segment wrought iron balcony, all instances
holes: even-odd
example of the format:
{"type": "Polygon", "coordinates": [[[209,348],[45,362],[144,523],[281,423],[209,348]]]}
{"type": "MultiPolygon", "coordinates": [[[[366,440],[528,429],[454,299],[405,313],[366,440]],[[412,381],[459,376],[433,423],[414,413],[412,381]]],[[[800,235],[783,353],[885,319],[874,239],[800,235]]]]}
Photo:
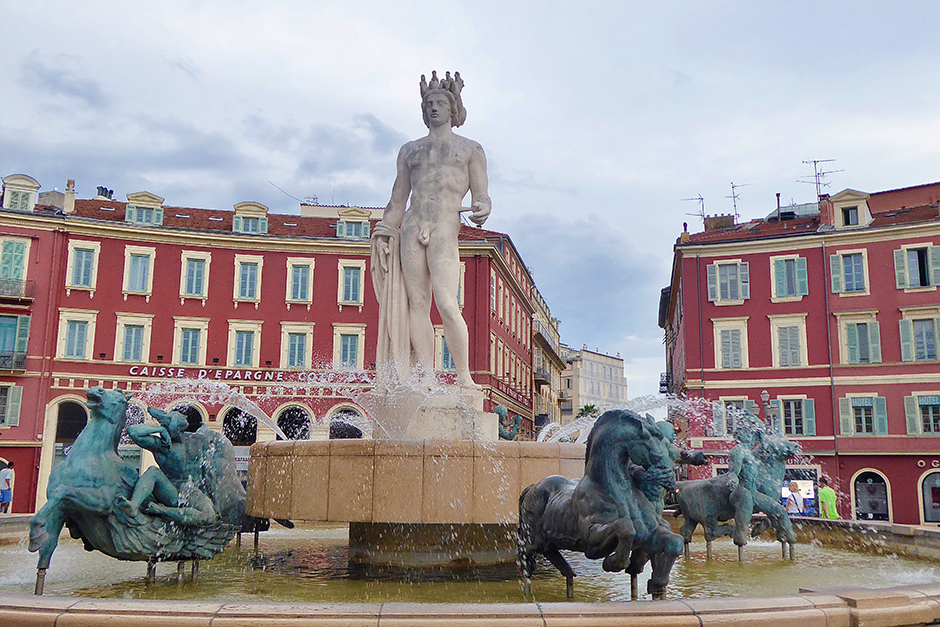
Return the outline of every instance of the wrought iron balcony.
{"type": "Polygon", "coordinates": [[[659,393],[664,394],[669,393],[672,382],[672,377],[671,373],[665,372],[667,373],[661,373],[659,388],[659,393]]]}
{"type": "Polygon", "coordinates": [[[26,370],[26,352],[4,351],[0,351],[0,370],[26,370]]]}
{"type": "Polygon", "coordinates": [[[535,368],[533,372],[534,376],[535,384],[539,386],[547,385],[551,385],[551,376],[548,370],[544,368],[535,368]]]}
{"type": "Polygon", "coordinates": [[[30,300],[34,299],[35,285],[35,280],[22,280],[6,279],[0,278],[0,298],[30,300]]]}

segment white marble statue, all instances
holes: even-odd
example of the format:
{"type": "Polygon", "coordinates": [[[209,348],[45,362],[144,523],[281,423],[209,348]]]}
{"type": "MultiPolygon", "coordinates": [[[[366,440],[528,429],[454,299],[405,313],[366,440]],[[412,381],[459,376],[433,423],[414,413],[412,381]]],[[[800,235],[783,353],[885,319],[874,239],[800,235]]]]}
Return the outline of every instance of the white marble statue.
{"type": "Polygon", "coordinates": [[[458,72],[439,81],[435,71],[429,83],[421,76],[422,111],[429,135],[404,144],[397,158],[397,176],[383,218],[372,231],[372,278],[380,306],[377,357],[377,388],[388,390],[396,384],[408,382],[415,372],[423,384],[433,381],[435,337],[430,315],[432,294],[442,319],[445,340],[455,365],[457,381],[461,387],[478,389],[470,376],[468,330],[458,305],[460,271],[458,245],[461,211],[471,211],[470,220],[481,226],[490,214],[485,154],[479,143],[455,134],[452,127],[461,125],[467,116],[460,95],[463,83],[458,72]],[[471,208],[462,208],[461,204],[468,191],[471,195],[471,208]]]}

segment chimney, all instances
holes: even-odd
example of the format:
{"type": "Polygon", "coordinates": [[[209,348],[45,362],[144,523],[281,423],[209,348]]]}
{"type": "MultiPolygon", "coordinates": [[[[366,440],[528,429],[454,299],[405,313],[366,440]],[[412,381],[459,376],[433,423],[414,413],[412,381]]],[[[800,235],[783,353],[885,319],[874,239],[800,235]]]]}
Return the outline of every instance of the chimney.
{"type": "Polygon", "coordinates": [[[733,228],[735,224],[734,214],[725,215],[707,216],[704,219],[705,231],[733,228]]]}
{"type": "Polygon", "coordinates": [[[75,179],[68,179],[64,202],[63,212],[67,214],[74,213],[75,209],[75,179]]]}
{"type": "Polygon", "coordinates": [[[690,235],[688,232],[688,226],[687,222],[683,222],[683,231],[680,236],[679,241],[681,243],[687,243],[690,239],[690,235]]]}
{"type": "Polygon", "coordinates": [[[818,197],[818,202],[820,214],[820,223],[823,224],[834,225],[835,222],[834,207],[830,199],[829,194],[820,194],[818,197]]]}

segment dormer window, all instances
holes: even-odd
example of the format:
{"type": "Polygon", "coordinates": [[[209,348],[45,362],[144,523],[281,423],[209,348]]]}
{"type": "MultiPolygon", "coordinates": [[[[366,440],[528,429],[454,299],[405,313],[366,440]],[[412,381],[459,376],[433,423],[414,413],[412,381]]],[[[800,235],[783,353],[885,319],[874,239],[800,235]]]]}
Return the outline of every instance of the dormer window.
{"type": "Polygon", "coordinates": [[[125,221],[134,224],[148,226],[162,226],[164,215],[162,204],[164,199],[149,192],[143,191],[127,195],[128,202],[125,213],[125,221]]]}
{"type": "Polygon", "coordinates": [[[236,214],[233,219],[233,232],[245,234],[266,234],[268,231],[267,207],[259,203],[249,201],[240,203],[234,206],[236,214]]]}
{"type": "Polygon", "coordinates": [[[36,180],[29,176],[20,174],[14,174],[3,178],[3,208],[24,211],[31,211],[35,204],[40,184],[36,180]]]}
{"type": "Polygon", "coordinates": [[[836,229],[865,227],[872,223],[872,216],[868,204],[869,194],[851,189],[846,189],[830,198],[833,207],[832,220],[833,225],[836,229]]]}
{"type": "Polygon", "coordinates": [[[358,240],[359,239],[369,239],[370,233],[370,223],[367,221],[361,221],[339,220],[337,224],[337,237],[341,238],[358,240]]]}
{"type": "Polygon", "coordinates": [[[857,226],[859,223],[858,209],[857,205],[852,207],[846,207],[842,208],[843,226],[857,226]]]}

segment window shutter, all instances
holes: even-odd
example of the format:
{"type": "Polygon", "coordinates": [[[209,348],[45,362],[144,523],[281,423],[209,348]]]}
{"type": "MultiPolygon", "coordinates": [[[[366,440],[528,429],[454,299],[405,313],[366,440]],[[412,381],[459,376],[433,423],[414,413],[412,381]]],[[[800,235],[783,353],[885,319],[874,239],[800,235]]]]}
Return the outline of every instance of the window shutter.
{"type": "Polygon", "coordinates": [[[136,219],[136,207],[131,205],[127,205],[125,215],[125,221],[133,223],[136,219]]]}
{"type": "Polygon", "coordinates": [[[4,423],[7,426],[18,426],[22,399],[23,386],[11,386],[9,392],[7,403],[6,416],[4,423]]]}
{"type": "Polygon", "coordinates": [[[344,238],[346,235],[345,230],[346,232],[345,226],[346,224],[344,220],[338,220],[336,230],[337,237],[344,238]]]}
{"type": "Polygon", "coordinates": [[[730,338],[731,368],[743,368],[743,359],[741,343],[741,335],[740,330],[736,329],[729,332],[730,338]]]}
{"type": "Polygon", "coordinates": [[[18,353],[26,353],[29,334],[30,320],[30,316],[26,315],[17,317],[17,324],[14,351],[18,353]]]}
{"type": "Polygon", "coordinates": [[[914,361],[913,336],[912,320],[899,320],[900,333],[901,357],[903,362],[909,362],[914,361]]]}
{"type": "Polygon", "coordinates": [[[786,281],[786,260],[778,259],[774,261],[774,293],[776,297],[783,297],[787,296],[786,281]]]}
{"type": "Polygon", "coordinates": [[[800,257],[796,259],[797,290],[798,294],[802,296],[808,295],[808,279],[807,262],[806,258],[800,257]]]}
{"type": "Polygon", "coordinates": [[[162,226],[164,218],[164,211],[162,207],[158,207],[154,209],[154,225],[162,226]]]}
{"type": "Polygon", "coordinates": [[[920,435],[922,432],[922,425],[919,405],[915,396],[904,396],[904,404],[906,420],[907,435],[920,435]]]}
{"type": "Polygon", "coordinates": [[[268,231],[268,217],[261,217],[259,223],[259,232],[265,235],[268,231]]]}
{"type": "Polygon", "coordinates": [[[242,217],[237,215],[233,217],[233,232],[242,232],[242,217]]]}
{"type": "Polygon", "coordinates": [[[905,249],[894,249],[894,262],[896,282],[897,289],[904,289],[908,287],[908,284],[905,249]]]}
{"type": "Polygon", "coordinates": [[[745,300],[749,299],[749,266],[748,262],[741,262],[738,267],[739,273],[739,281],[740,283],[739,290],[740,299],[745,300]]]}
{"type": "Polygon", "coordinates": [[[804,435],[809,436],[816,436],[815,406],[814,399],[803,399],[803,413],[804,435]]]}
{"type": "Polygon", "coordinates": [[[751,415],[759,418],[759,412],[758,405],[755,401],[751,400],[745,400],[745,411],[751,415]]]}
{"type": "Polygon", "coordinates": [[[858,325],[855,323],[846,323],[846,334],[847,360],[849,364],[859,364],[858,338],[858,325]]]}
{"type": "Polygon", "coordinates": [[[719,300],[719,296],[717,274],[717,264],[709,264],[706,269],[707,271],[708,301],[713,302],[719,300]]]}
{"type": "Polygon", "coordinates": [[[878,435],[888,435],[888,427],[886,405],[886,399],[883,397],[874,397],[874,411],[875,433],[878,435]]]}
{"type": "Polygon", "coordinates": [[[13,241],[4,241],[2,248],[2,253],[0,253],[0,278],[19,281],[23,279],[23,271],[25,264],[25,243],[13,241]]]}
{"type": "Polygon", "coordinates": [[[841,254],[830,255],[831,287],[832,293],[841,293],[843,290],[843,274],[841,254]]]}
{"type": "Polygon", "coordinates": [[[726,433],[726,429],[725,422],[726,418],[725,413],[725,405],[720,401],[712,401],[712,420],[709,435],[713,437],[723,437],[726,433]]]}
{"type": "Polygon", "coordinates": [[[850,397],[839,398],[840,435],[854,435],[853,414],[850,397]]]}
{"type": "Polygon", "coordinates": [[[782,400],[777,399],[770,402],[775,406],[776,410],[772,419],[771,430],[778,435],[783,435],[782,420],[782,415],[783,409],[782,400]]]}
{"type": "Polygon", "coordinates": [[[880,324],[876,321],[867,323],[869,336],[869,355],[870,363],[881,363],[882,359],[880,344],[880,324]]]}
{"type": "Polygon", "coordinates": [[[930,271],[930,284],[934,286],[940,285],[940,246],[928,246],[928,252],[930,271]]]}
{"type": "Polygon", "coordinates": [[[370,239],[370,224],[368,220],[363,222],[362,229],[362,239],[370,239]]]}

